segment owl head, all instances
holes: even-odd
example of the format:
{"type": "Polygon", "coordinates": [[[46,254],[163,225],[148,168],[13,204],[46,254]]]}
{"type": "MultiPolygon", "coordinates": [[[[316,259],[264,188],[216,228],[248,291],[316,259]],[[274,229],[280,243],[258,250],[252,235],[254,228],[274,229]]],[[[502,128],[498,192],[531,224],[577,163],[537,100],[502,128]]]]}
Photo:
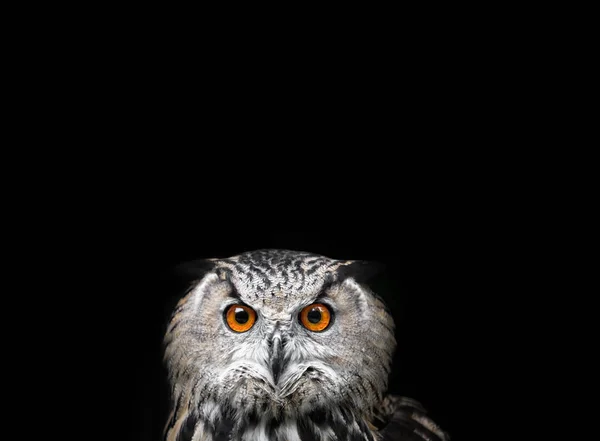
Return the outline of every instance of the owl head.
{"type": "Polygon", "coordinates": [[[358,262],[337,260],[314,254],[282,250],[258,250],[223,259],[213,259],[207,272],[192,287],[176,306],[165,335],[165,358],[172,392],[173,408],[166,430],[166,440],[195,439],[217,440],[328,439],[327,432],[349,434],[353,427],[372,420],[373,409],[381,403],[386,390],[395,345],[393,320],[382,301],[354,276],[358,262]]]}

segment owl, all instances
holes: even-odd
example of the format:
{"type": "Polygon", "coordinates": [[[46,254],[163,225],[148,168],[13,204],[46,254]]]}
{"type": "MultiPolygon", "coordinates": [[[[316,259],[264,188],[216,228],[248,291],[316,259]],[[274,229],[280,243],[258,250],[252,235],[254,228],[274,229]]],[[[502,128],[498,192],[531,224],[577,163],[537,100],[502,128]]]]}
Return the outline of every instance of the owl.
{"type": "Polygon", "coordinates": [[[386,394],[395,345],[394,322],[383,301],[355,277],[362,262],[338,260],[310,253],[285,250],[258,250],[223,259],[210,259],[205,273],[187,292],[174,309],[164,340],[164,352],[173,406],[165,428],[164,441],[354,441],[417,440],[444,441],[450,439],[429,417],[416,400],[386,394]]]}

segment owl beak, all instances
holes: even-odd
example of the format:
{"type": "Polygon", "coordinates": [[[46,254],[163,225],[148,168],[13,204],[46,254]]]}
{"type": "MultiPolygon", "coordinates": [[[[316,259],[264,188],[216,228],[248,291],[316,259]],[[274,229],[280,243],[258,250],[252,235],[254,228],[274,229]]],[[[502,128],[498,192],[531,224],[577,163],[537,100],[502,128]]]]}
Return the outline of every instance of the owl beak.
{"type": "Polygon", "coordinates": [[[283,369],[283,361],[282,342],[281,335],[278,329],[276,329],[270,340],[271,352],[271,367],[274,383],[277,384],[278,380],[283,369]]]}

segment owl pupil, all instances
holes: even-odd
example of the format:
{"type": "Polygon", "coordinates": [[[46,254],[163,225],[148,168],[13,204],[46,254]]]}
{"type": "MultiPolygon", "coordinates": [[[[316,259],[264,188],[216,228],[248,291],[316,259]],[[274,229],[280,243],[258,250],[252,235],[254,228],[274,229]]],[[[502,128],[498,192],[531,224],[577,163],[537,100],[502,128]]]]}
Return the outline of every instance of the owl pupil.
{"type": "Polygon", "coordinates": [[[312,309],[308,312],[307,317],[308,321],[314,324],[319,323],[322,319],[320,310],[316,308],[312,309]]]}
{"type": "Polygon", "coordinates": [[[235,313],[235,319],[237,323],[242,324],[246,323],[249,319],[249,315],[247,311],[242,308],[236,308],[235,313]]]}

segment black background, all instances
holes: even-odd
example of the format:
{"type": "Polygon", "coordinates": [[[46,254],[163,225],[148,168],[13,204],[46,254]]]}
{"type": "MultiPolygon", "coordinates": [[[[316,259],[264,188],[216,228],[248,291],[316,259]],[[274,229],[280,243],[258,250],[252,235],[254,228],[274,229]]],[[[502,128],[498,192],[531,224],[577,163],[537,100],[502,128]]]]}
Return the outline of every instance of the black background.
{"type": "MultiPolygon", "coordinates": [[[[174,51],[184,37],[174,44],[162,43],[164,58],[155,44],[148,44],[148,65],[129,70],[112,60],[117,51],[107,50],[111,62],[103,63],[89,45],[79,52],[91,54],[89,66],[74,57],[80,70],[65,78],[76,91],[68,107],[78,117],[64,118],[39,133],[52,140],[69,136],[86,150],[85,162],[69,152],[63,161],[73,176],[51,167],[53,180],[65,181],[58,189],[49,189],[45,180],[39,190],[48,192],[44,209],[23,197],[24,203],[37,209],[26,236],[38,231],[53,240],[51,246],[22,247],[27,254],[23,264],[30,273],[55,263],[60,268],[59,297],[40,292],[41,298],[66,298],[65,319],[48,314],[62,334],[47,349],[74,354],[73,364],[48,363],[64,373],[64,382],[55,381],[61,397],[65,384],[81,391],[82,397],[57,407],[62,426],[73,411],[82,411],[85,431],[79,438],[158,440],[166,418],[167,402],[161,343],[170,309],[181,293],[181,285],[168,274],[176,263],[206,257],[222,257],[257,248],[286,248],[315,252],[342,259],[370,259],[385,263],[388,269],[374,283],[396,316],[398,345],[390,390],[420,400],[440,425],[458,440],[477,433],[473,415],[488,412],[474,396],[485,397],[503,360],[486,355],[494,344],[485,325],[501,304],[519,309],[506,299],[507,278],[529,270],[528,232],[517,248],[511,234],[527,220],[521,208],[534,205],[546,182],[536,180],[532,191],[505,191],[512,183],[540,168],[538,156],[528,164],[520,148],[511,156],[506,148],[522,138],[512,132],[513,125],[529,124],[532,111],[518,106],[521,76],[498,71],[498,56],[484,41],[482,48],[470,49],[470,44],[452,44],[451,33],[444,33],[424,50],[415,43],[430,33],[425,26],[403,47],[401,68],[387,68],[399,58],[384,51],[376,64],[362,63],[377,76],[375,82],[347,76],[347,69],[325,82],[327,86],[349,81],[335,93],[308,95],[309,83],[274,74],[255,82],[240,81],[239,69],[209,69],[216,78],[226,77],[224,88],[198,75],[205,70],[188,67],[200,57],[174,51]],[[69,197],[64,220],[55,201],[66,193],[69,197]],[[278,98],[264,103],[264,89],[275,90],[278,98]],[[340,146],[327,152],[334,160],[327,164],[324,145],[340,146]],[[203,99],[207,89],[216,93],[214,102],[203,99]],[[65,247],[64,236],[76,243],[73,249],[65,247]],[[250,175],[241,179],[236,165],[250,175]],[[256,103],[263,103],[269,110],[261,113],[256,103]],[[76,292],[71,298],[62,293],[69,288],[76,292]],[[261,153],[262,145],[279,146],[261,153]],[[98,73],[99,78],[88,79],[88,71],[98,73]],[[193,147],[176,153],[174,146],[193,147]],[[126,146],[140,148],[125,155],[126,146]],[[514,207],[515,194],[524,205],[514,207]],[[356,88],[357,83],[369,85],[364,91],[356,88]],[[405,51],[417,53],[415,63],[405,51]],[[97,114],[83,111],[91,104],[97,114]],[[201,98],[191,98],[196,86],[201,98]],[[290,101],[298,115],[288,111],[290,101]],[[281,228],[294,223],[302,228],[281,228]]],[[[48,114],[56,115],[55,103],[63,103],[64,89],[51,82],[42,88],[58,95],[48,101],[48,114]]],[[[137,44],[121,50],[123,65],[141,52],[137,44]]],[[[479,33],[466,32],[466,40],[480,42],[479,33]]],[[[363,46],[369,55],[378,44],[363,46]]],[[[97,32],[103,46],[106,32],[97,32]]]]}
{"type": "Polygon", "coordinates": [[[257,248],[281,248],[314,252],[334,258],[374,260],[384,264],[385,270],[368,282],[388,303],[396,319],[398,344],[390,386],[392,392],[414,398],[422,402],[439,425],[452,434],[454,439],[465,439],[469,430],[467,422],[474,409],[473,402],[466,407],[472,383],[479,377],[478,350],[487,343],[474,326],[480,316],[486,317],[477,298],[491,291],[489,279],[494,263],[488,248],[497,242],[485,228],[477,228],[463,217],[454,220],[448,215],[442,219],[428,211],[406,219],[392,218],[378,225],[354,223],[343,228],[324,228],[313,231],[297,230],[258,230],[241,226],[237,228],[218,224],[208,227],[199,220],[169,224],[150,223],[154,228],[139,234],[138,224],[123,228],[115,244],[114,258],[107,265],[103,301],[107,308],[106,325],[101,338],[110,351],[102,361],[109,383],[99,382],[101,396],[110,395],[109,414],[135,440],[159,440],[168,410],[168,401],[161,343],[171,309],[181,295],[186,281],[173,276],[172,268],[179,263],[209,257],[226,257],[257,248]]]}

